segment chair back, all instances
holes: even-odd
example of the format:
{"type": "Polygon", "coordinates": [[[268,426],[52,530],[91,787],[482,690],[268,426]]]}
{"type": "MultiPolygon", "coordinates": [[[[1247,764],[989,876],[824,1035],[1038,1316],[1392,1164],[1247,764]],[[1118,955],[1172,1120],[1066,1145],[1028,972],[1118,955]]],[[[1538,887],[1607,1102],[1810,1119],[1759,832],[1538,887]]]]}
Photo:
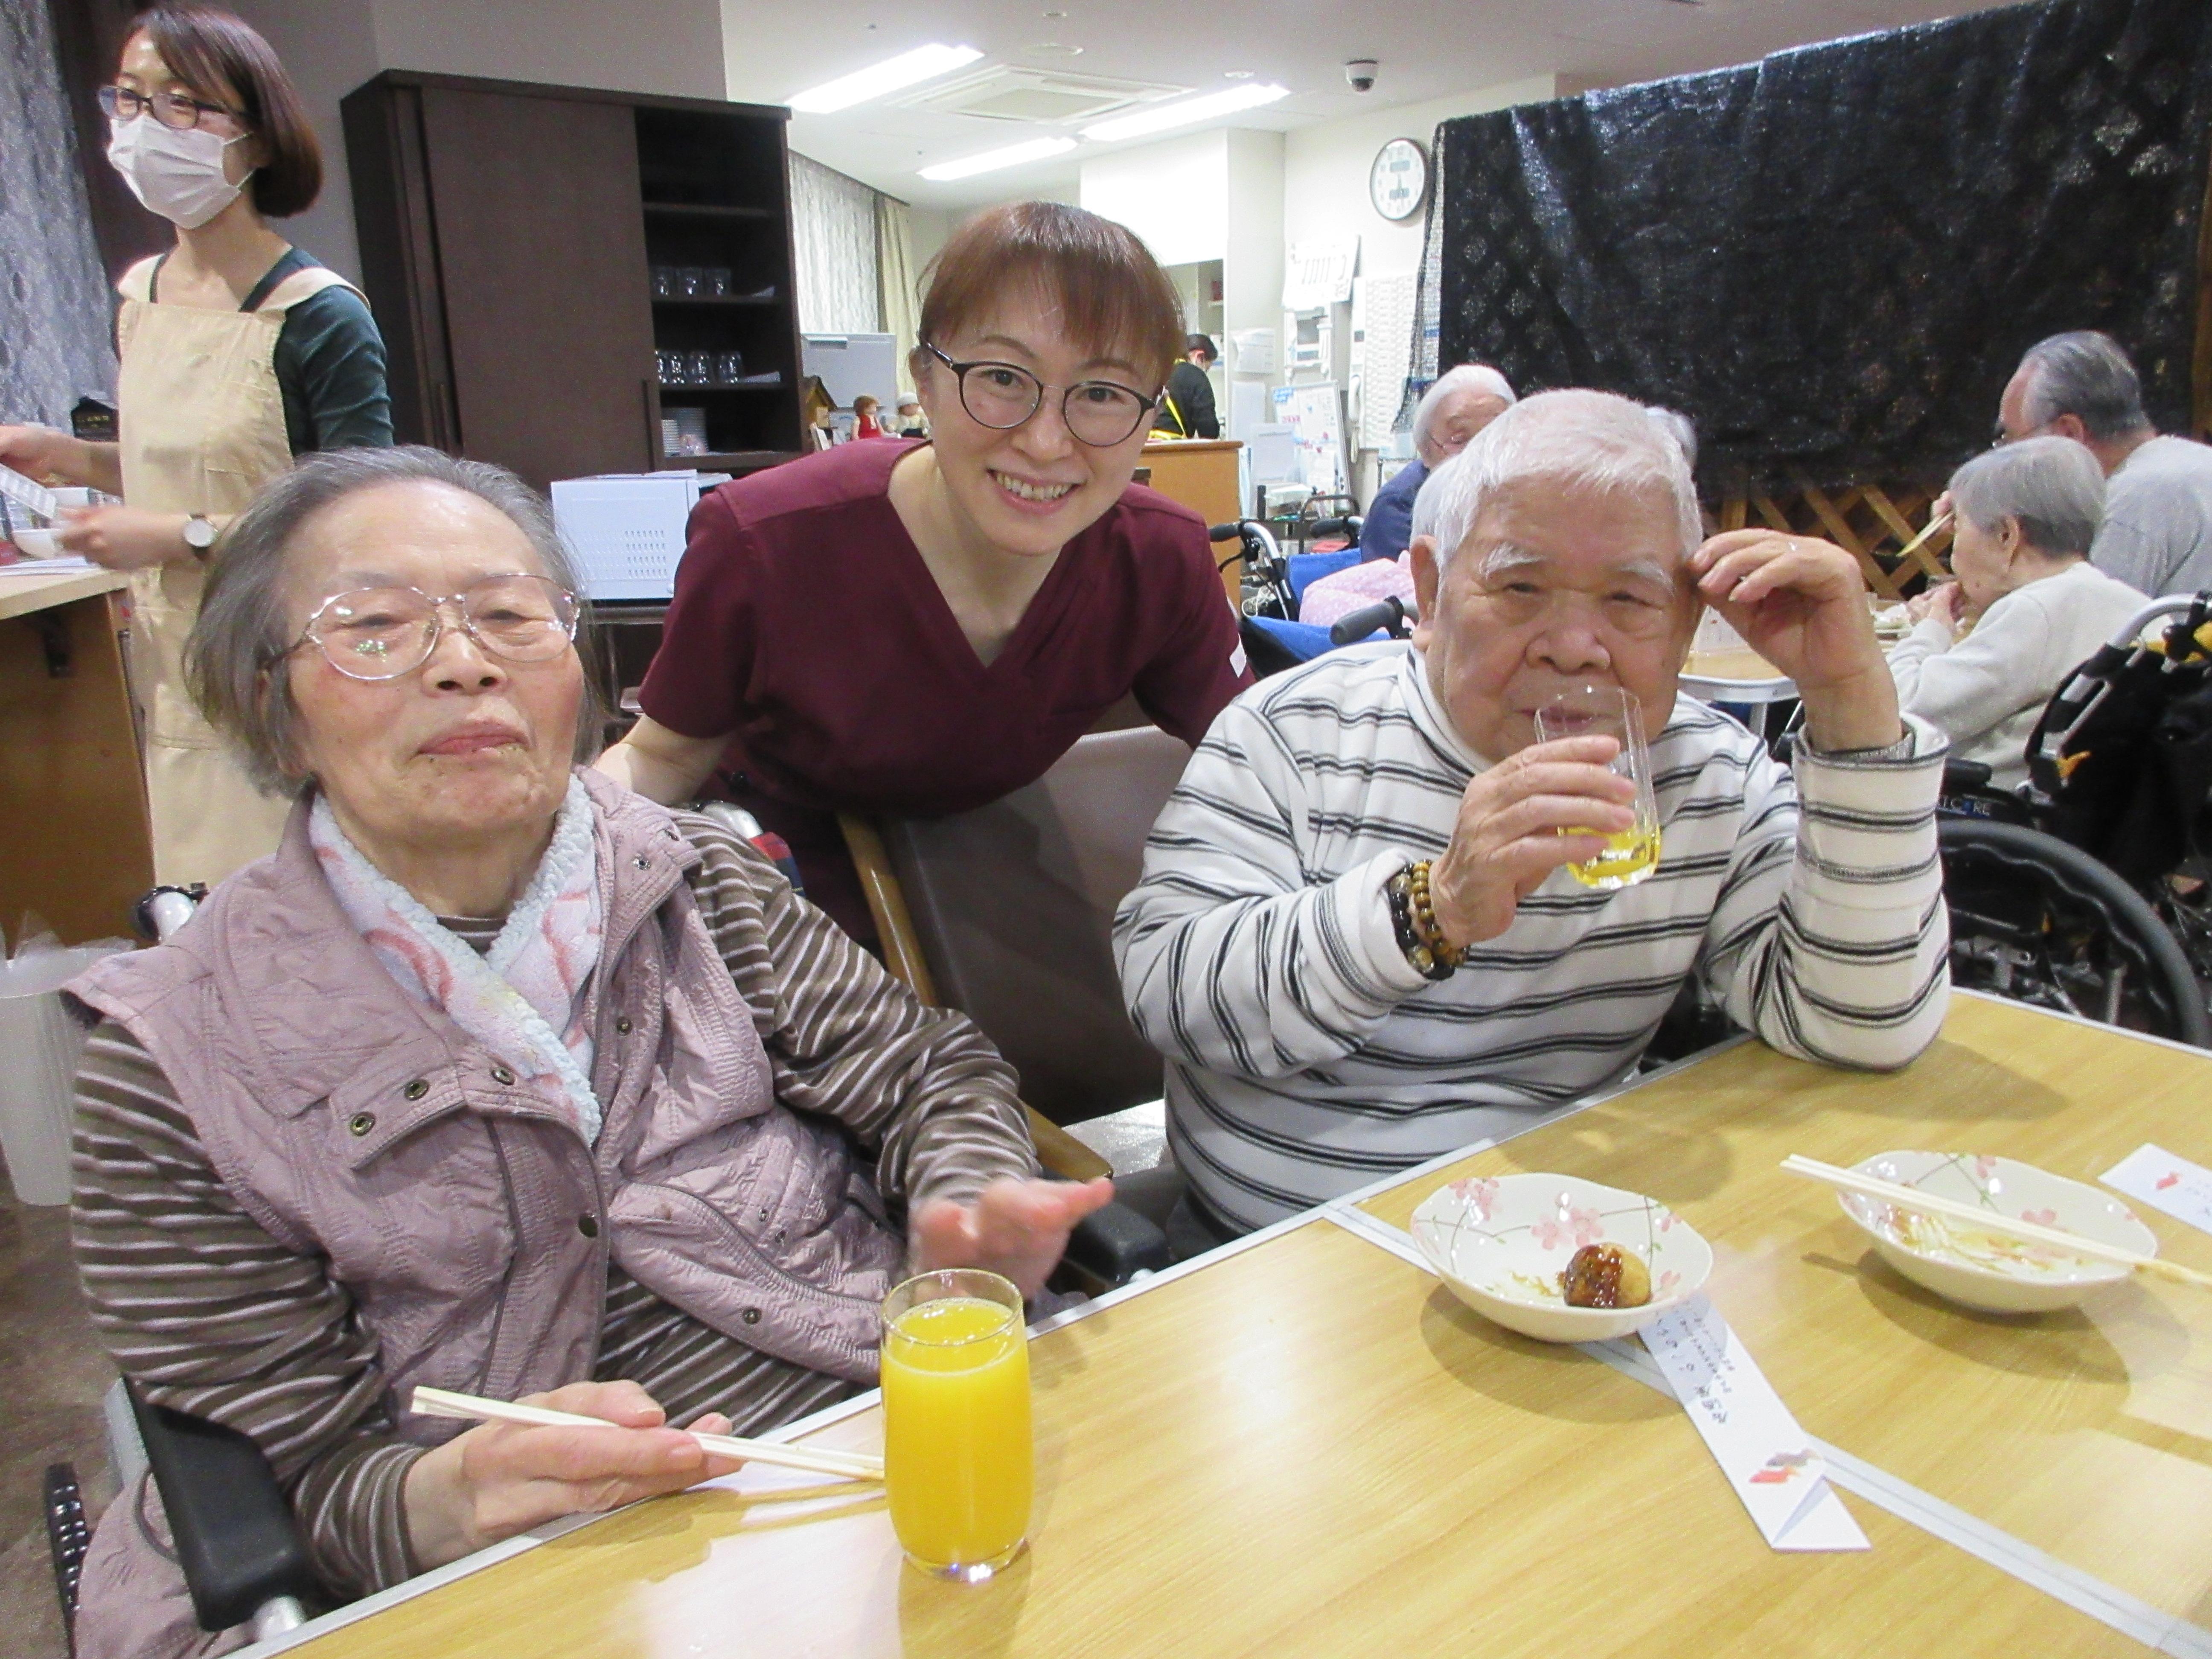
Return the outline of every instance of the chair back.
{"type": "Polygon", "coordinates": [[[1054,1123],[1073,1123],[1159,1097],[1163,1089],[1161,1056],[1134,1033],[1125,1012],[1110,945],[1114,910],[1138,882],[1146,837],[1188,762],[1189,749],[1155,726],[1088,734],[1038,781],[981,809],[939,819],[885,819],[882,835],[939,998],[973,1018],[1019,1073],[1024,1100],[1054,1123]]]}

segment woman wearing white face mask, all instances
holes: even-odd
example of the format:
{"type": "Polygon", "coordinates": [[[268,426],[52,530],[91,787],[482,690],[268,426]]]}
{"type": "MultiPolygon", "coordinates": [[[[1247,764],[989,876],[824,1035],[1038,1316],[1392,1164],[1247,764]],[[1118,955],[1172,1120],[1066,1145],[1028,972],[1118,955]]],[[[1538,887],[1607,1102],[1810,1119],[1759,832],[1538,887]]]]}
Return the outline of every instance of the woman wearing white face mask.
{"type": "Polygon", "coordinates": [[[123,496],[125,506],[76,512],[60,538],[65,549],[132,575],[134,682],[143,714],[156,878],[166,883],[214,882],[275,848],[285,813],[283,804],[261,794],[191,705],[181,683],[178,654],[197,611],[205,563],[224,525],[301,452],[390,444],[392,434],[382,341],[359,293],[268,227],[313,204],[322,181],[319,149],[283,65],[261,35],[228,13],[163,4],[142,14],[125,48],[116,83],[99,92],[111,125],[108,157],[143,205],[177,225],[175,247],[125,274],[118,321],[119,442],[90,444],[46,428],[0,426],[0,462],[49,482],[88,485],[123,496]]]}

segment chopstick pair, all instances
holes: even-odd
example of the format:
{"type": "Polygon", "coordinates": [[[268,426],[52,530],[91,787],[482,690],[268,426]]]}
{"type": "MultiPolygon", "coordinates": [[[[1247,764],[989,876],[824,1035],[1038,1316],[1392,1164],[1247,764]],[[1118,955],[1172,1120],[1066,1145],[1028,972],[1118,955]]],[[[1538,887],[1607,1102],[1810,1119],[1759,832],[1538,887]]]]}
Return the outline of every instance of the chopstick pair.
{"type": "Polygon", "coordinates": [[[1900,563],[1913,556],[1935,536],[1952,523],[1954,515],[1948,512],[1935,517],[1900,550],[1896,561],[1900,563]]]}
{"type": "Polygon", "coordinates": [[[2212,1287],[2212,1276],[2175,1263],[2062,1230],[2031,1223],[1795,1154],[1782,1161],[1784,1170],[1844,1190],[1878,1199],[1900,1208],[1969,1223],[1983,1231],[2058,1248],[2078,1256],[2118,1264],[2201,1286],[2212,1287]]]}
{"type": "MultiPolygon", "coordinates": [[[[884,1479],[883,1459],[869,1454],[793,1445],[729,1436],[696,1433],[693,1437],[705,1450],[726,1456],[856,1480],[880,1482],[884,1479]]],[[[473,1421],[506,1421],[540,1426],[615,1428],[623,1426],[597,1418],[420,1386],[412,1392],[411,1410],[417,1415],[473,1421]]]]}

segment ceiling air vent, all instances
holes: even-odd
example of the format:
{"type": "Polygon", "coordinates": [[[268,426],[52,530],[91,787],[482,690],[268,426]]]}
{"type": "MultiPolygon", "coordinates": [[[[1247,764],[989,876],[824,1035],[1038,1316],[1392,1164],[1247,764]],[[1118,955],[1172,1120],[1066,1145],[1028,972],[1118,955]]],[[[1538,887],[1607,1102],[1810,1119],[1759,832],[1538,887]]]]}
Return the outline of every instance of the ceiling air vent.
{"type": "Polygon", "coordinates": [[[905,108],[1047,126],[1083,125],[1145,104],[1180,95],[1189,89],[1176,86],[1121,82],[1012,65],[996,65],[957,80],[934,84],[890,102],[905,108]]]}

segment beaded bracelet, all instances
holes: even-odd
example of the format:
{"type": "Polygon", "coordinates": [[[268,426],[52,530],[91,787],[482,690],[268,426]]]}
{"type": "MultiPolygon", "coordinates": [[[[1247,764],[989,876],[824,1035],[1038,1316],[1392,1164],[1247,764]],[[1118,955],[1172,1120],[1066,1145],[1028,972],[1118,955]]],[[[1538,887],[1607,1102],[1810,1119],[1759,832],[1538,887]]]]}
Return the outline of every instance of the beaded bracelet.
{"type": "Polygon", "coordinates": [[[1424,979],[1437,982],[1449,977],[1465,960],[1465,951],[1449,945],[1436,920],[1428,884],[1430,866],[1426,860],[1407,866],[1389,878],[1386,889],[1395,935],[1408,962],[1424,979]]]}

